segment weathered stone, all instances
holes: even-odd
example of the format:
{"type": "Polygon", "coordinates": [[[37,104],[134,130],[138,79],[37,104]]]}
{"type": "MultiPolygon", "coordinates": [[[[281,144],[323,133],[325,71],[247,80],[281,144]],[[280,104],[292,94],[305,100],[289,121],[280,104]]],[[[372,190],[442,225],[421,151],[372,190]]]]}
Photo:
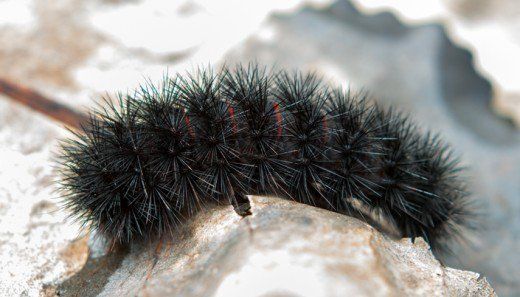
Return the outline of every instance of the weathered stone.
{"type": "Polygon", "coordinates": [[[52,160],[54,150],[57,144],[57,139],[64,136],[63,130],[48,120],[0,96],[0,296],[39,296],[52,291],[52,287],[46,285],[56,283],[72,275],[84,265],[88,255],[87,240],[77,238],[78,226],[66,221],[66,213],[60,210],[59,203],[55,193],[57,185],[52,160]]]}
{"type": "Polygon", "coordinates": [[[251,201],[253,214],[244,218],[237,215],[231,207],[213,207],[199,214],[191,220],[172,238],[164,238],[152,244],[132,247],[124,251],[118,250],[99,258],[90,258],[97,264],[90,267],[88,263],[85,269],[59,286],[57,292],[63,296],[281,296],[495,296],[494,292],[485,279],[479,277],[477,273],[452,269],[443,266],[435,259],[424,241],[418,239],[413,245],[409,239],[395,240],[382,234],[370,226],[354,218],[286,200],[252,196],[251,201]],[[105,284],[101,289],[97,284],[105,284]]]}

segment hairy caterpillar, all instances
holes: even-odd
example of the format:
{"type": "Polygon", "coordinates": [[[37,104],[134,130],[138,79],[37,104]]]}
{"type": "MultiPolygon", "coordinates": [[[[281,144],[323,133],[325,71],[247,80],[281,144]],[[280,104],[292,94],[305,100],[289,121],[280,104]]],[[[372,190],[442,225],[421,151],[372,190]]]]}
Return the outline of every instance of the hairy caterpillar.
{"type": "Polygon", "coordinates": [[[116,103],[106,99],[106,104],[93,112],[76,137],[63,143],[62,170],[65,205],[75,217],[113,240],[124,243],[167,233],[209,202],[232,204],[243,216],[249,212],[246,195],[270,194],[345,214],[356,214],[360,205],[380,214],[406,237],[422,237],[435,249],[442,249],[446,240],[459,236],[471,213],[467,205],[468,196],[463,183],[457,175],[460,169],[450,149],[433,133],[419,134],[416,126],[404,115],[366,102],[364,95],[325,86],[316,76],[282,71],[273,73],[254,65],[223,69],[217,72],[201,70],[194,74],[165,79],[161,85],[145,84],[133,93],[120,95],[116,103]]]}

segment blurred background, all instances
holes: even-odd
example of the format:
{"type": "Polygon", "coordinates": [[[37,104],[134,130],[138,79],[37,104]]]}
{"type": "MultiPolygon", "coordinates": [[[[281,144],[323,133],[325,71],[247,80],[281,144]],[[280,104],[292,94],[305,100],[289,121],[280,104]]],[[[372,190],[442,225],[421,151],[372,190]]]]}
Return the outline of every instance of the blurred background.
{"type": "MultiPolygon", "coordinates": [[[[73,108],[84,111],[103,95],[132,89],[145,79],[157,81],[166,73],[184,72],[202,65],[219,65],[253,61],[285,68],[316,71],[328,81],[357,89],[367,89],[378,100],[393,104],[408,112],[424,127],[440,133],[453,145],[465,166],[475,199],[483,206],[482,231],[471,246],[455,246],[455,255],[446,260],[447,266],[483,273],[500,296],[520,296],[520,3],[516,0],[324,0],[258,1],[76,0],[0,0],[0,78],[35,90],[73,108]]],[[[56,152],[58,140],[68,134],[61,124],[29,109],[0,94],[0,294],[7,296],[23,295],[38,296],[44,293],[47,285],[74,273],[85,262],[86,246],[77,243],[78,226],[68,221],[58,207],[53,157],[56,152]]]]}

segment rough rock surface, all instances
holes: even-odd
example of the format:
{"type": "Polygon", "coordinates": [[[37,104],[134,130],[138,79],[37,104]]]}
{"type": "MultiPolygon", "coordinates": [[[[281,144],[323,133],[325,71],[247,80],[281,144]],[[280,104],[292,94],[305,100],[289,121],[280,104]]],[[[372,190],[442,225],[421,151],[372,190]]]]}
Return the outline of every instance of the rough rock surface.
{"type": "Polygon", "coordinates": [[[56,283],[68,277],[81,268],[87,259],[88,251],[86,240],[77,238],[78,227],[66,221],[66,214],[60,211],[55,191],[56,187],[51,159],[58,139],[64,135],[60,128],[45,118],[37,115],[5,99],[0,96],[0,296],[40,296],[45,290],[46,284],[56,283]]]}
{"type": "Polygon", "coordinates": [[[88,259],[98,264],[91,266],[87,264],[83,270],[59,286],[55,291],[62,296],[282,296],[496,296],[487,281],[476,273],[444,267],[434,258],[424,241],[418,239],[413,245],[409,239],[395,240],[383,235],[370,226],[354,218],[278,198],[252,196],[251,201],[253,214],[245,218],[238,216],[231,207],[215,207],[200,213],[172,238],[165,238],[155,243],[112,252],[100,257],[88,259]],[[102,269],[94,269],[100,262],[109,264],[102,269]]]}

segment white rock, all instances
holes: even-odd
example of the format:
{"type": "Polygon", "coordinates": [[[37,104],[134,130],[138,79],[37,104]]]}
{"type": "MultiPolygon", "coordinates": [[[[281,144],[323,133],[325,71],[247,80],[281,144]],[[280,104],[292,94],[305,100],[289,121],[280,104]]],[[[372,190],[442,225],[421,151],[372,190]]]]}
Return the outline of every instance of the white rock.
{"type": "Polygon", "coordinates": [[[494,292],[485,279],[476,273],[443,267],[433,256],[425,242],[418,239],[414,245],[409,239],[395,240],[382,234],[370,226],[354,218],[286,200],[252,196],[252,215],[245,218],[238,216],[231,207],[215,207],[200,213],[172,238],[144,246],[133,246],[130,251],[120,251],[106,255],[107,259],[121,258],[120,262],[109,269],[111,274],[88,267],[60,286],[57,291],[64,297],[82,293],[91,296],[305,296],[311,297],[328,296],[495,296],[494,292]],[[101,288],[93,287],[92,283],[106,284],[101,288]]]}

